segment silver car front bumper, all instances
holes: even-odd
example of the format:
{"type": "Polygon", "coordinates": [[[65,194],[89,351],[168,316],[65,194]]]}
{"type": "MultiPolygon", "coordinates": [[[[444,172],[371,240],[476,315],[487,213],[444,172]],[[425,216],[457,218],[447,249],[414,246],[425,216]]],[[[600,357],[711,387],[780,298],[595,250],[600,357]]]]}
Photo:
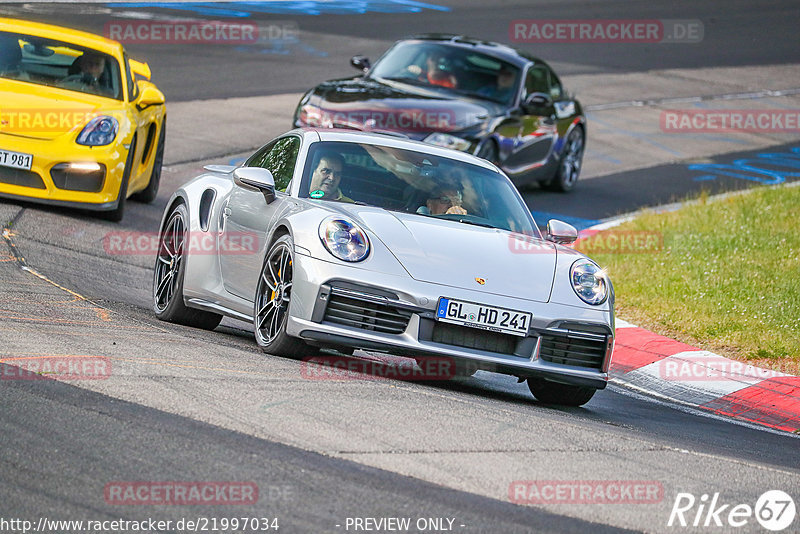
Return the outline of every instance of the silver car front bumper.
{"type": "Polygon", "coordinates": [[[606,386],[613,343],[612,312],[550,303],[542,303],[417,281],[408,277],[393,276],[296,254],[294,282],[287,333],[321,345],[353,347],[388,352],[406,357],[441,356],[473,362],[478,368],[523,377],[534,377],[556,382],[602,389],[606,386]],[[527,337],[500,334],[442,323],[435,319],[435,309],[441,296],[532,312],[533,318],[527,337]]]}

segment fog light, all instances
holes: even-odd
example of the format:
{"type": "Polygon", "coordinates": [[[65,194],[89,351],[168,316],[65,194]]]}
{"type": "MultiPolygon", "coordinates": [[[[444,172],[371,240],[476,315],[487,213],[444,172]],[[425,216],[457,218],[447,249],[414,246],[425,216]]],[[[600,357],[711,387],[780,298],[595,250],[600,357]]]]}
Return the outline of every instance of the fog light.
{"type": "Polygon", "coordinates": [[[60,189],[85,192],[100,192],[103,188],[106,171],[105,165],[94,162],[86,162],[84,163],[62,163],[52,166],[50,173],[51,177],[55,186],[60,189]]]}

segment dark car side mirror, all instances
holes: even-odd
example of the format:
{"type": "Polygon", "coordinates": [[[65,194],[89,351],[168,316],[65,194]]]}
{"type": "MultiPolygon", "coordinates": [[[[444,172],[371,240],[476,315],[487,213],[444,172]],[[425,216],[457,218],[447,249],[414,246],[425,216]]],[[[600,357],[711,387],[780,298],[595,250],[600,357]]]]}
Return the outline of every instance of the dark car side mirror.
{"type": "Polygon", "coordinates": [[[371,67],[370,61],[368,57],[360,55],[356,55],[351,58],[350,62],[353,67],[364,72],[368,71],[371,67]]]}
{"type": "Polygon", "coordinates": [[[552,105],[554,100],[547,93],[539,92],[534,92],[527,95],[523,103],[523,107],[526,111],[533,112],[540,111],[552,105]]]}

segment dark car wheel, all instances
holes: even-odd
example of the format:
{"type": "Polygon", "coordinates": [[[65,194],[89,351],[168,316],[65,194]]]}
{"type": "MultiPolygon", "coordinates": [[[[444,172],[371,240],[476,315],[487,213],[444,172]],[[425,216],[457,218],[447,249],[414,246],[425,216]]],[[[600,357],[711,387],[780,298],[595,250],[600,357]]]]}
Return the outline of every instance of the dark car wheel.
{"type": "Polygon", "coordinates": [[[153,295],[153,305],[156,316],[161,320],[211,330],[217,326],[222,319],[221,315],[195,309],[189,308],[184,304],[183,295],[183,285],[185,273],[185,244],[187,240],[188,228],[188,213],[184,204],[179,204],[171,212],[159,238],[159,244],[154,272],[153,295]]]}
{"type": "Polygon", "coordinates": [[[163,160],[165,140],[166,123],[164,119],[161,129],[154,159],[153,166],[147,187],[143,190],[131,196],[131,198],[139,202],[148,203],[152,203],[157,197],[160,182],[163,160]]]}
{"type": "Polygon", "coordinates": [[[482,146],[476,155],[498,166],[499,166],[499,151],[497,145],[493,140],[489,139],[482,146]]]}
{"type": "Polygon", "coordinates": [[[132,139],[125,165],[116,203],[116,206],[113,210],[100,212],[100,217],[106,220],[114,222],[119,222],[123,219],[127,197],[127,192],[130,175],[134,164],[134,158],[136,143],[136,135],[132,139]]]}
{"type": "Polygon", "coordinates": [[[540,401],[547,404],[554,404],[577,407],[586,404],[594,395],[596,389],[587,387],[569,385],[528,378],[527,383],[532,394],[540,401]]]}
{"type": "Polygon", "coordinates": [[[565,149],[555,175],[550,181],[543,184],[545,188],[555,191],[564,192],[568,192],[574,188],[578,180],[580,173],[585,145],[585,135],[581,127],[575,127],[568,136],[565,149]]]}
{"type": "Polygon", "coordinates": [[[308,345],[300,339],[288,335],[286,331],[292,294],[293,274],[293,240],[288,234],[277,239],[271,246],[266,255],[257,286],[254,302],[254,327],[256,340],[260,348],[266,353],[295,358],[308,357],[318,353],[318,349],[308,345]]]}

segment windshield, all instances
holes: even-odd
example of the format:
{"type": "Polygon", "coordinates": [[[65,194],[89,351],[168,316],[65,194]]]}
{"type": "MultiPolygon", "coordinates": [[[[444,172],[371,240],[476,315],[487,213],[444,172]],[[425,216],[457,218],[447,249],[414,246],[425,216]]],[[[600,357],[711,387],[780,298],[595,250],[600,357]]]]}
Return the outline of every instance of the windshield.
{"type": "Polygon", "coordinates": [[[493,101],[507,105],[512,104],[518,91],[520,80],[520,69],[511,64],[496,58],[467,49],[439,44],[422,42],[399,43],[388,51],[370,72],[370,76],[403,82],[493,101]]]}
{"type": "Polygon", "coordinates": [[[512,184],[502,175],[492,170],[468,163],[415,151],[368,144],[344,142],[318,142],[311,146],[306,161],[300,196],[323,201],[333,201],[374,206],[419,217],[433,217],[460,223],[501,229],[539,237],[529,211],[517,194],[512,184]]]}
{"type": "Polygon", "coordinates": [[[111,56],[95,50],[84,48],[74,44],[20,34],[0,32],[0,77],[41,85],[50,86],[122,100],[122,90],[119,63],[111,56]]]}

